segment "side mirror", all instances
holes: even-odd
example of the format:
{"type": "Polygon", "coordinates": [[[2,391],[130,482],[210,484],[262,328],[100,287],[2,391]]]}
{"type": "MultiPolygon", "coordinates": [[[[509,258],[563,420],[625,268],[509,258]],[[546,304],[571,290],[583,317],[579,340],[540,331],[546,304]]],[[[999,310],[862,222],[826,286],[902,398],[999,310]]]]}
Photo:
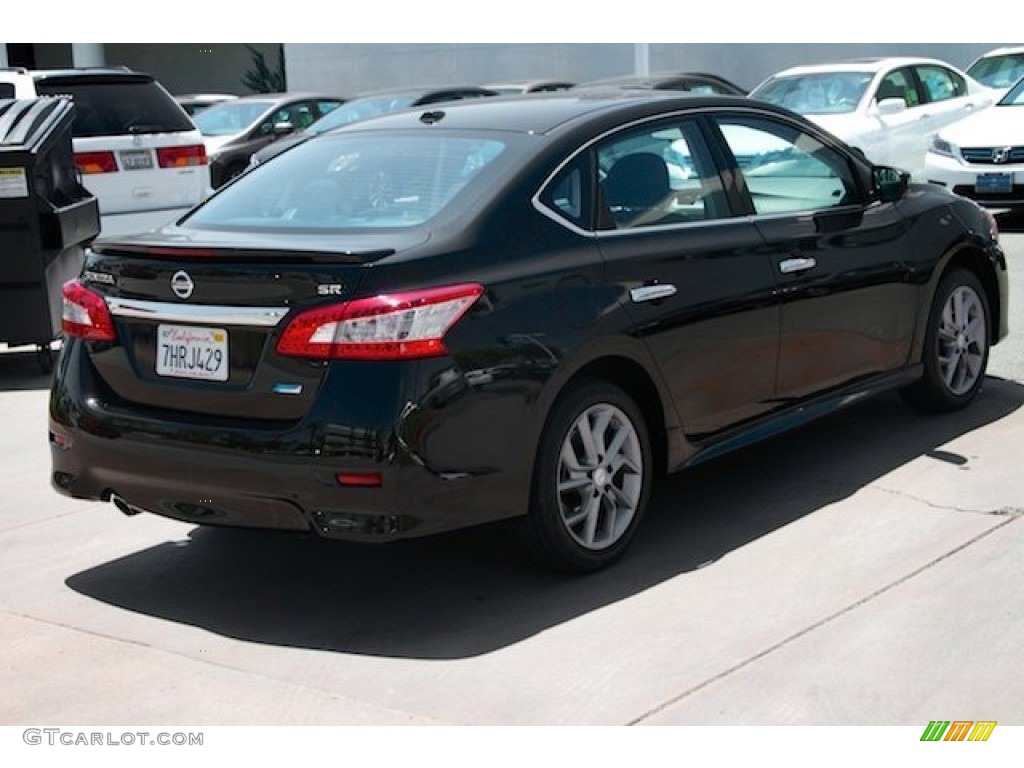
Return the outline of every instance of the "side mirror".
{"type": "Polygon", "coordinates": [[[875,166],[872,170],[872,175],[875,193],[880,201],[886,203],[895,202],[903,198],[909,188],[910,174],[904,171],[895,168],[884,166],[875,166]]]}
{"type": "Polygon", "coordinates": [[[295,132],[295,127],[292,123],[285,121],[273,124],[273,135],[278,138],[289,134],[295,132]]]}
{"type": "Polygon", "coordinates": [[[907,109],[907,104],[905,99],[896,97],[898,98],[887,98],[877,102],[877,110],[879,115],[891,115],[900,113],[907,109]]]}

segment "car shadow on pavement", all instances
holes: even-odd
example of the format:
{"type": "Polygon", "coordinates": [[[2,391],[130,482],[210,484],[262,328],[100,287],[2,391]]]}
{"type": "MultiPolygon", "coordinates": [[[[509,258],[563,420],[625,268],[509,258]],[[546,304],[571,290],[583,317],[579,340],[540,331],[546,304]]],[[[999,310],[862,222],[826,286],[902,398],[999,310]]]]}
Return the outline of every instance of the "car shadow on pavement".
{"type": "MultiPolygon", "coordinates": [[[[0,355],[0,391],[35,390],[50,389],[52,378],[52,371],[45,370],[47,361],[41,357],[45,352],[37,352],[34,348],[20,347],[4,350],[0,355]]],[[[49,365],[55,365],[60,352],[54,351],[49,353],[49,365]]]]}
{"type": "Polygon", "coordinates": [[[73,575],[65,583],[78,593],[132,611],[194,626],[249,642],[376,656],[453,660],[491,652],[700,568],[753,541],[844,498],[913,459],[925,456],[957,465],[969,461],[941,448],[956,438],[1009,415],[1024,405],[1024,385],[990,377],[977,401],[965,411],[939,417],[917,414],[892,394],[867,402],[781,437],[672,476],[658,483],[650,513],[626,557],[611,569],[581,578],[540,571],[510,539],[510,527],[502,524],[390,545],[360,545],[276,532],[198,528],[191,530],[186,541],[163,543],[73,575]]]}

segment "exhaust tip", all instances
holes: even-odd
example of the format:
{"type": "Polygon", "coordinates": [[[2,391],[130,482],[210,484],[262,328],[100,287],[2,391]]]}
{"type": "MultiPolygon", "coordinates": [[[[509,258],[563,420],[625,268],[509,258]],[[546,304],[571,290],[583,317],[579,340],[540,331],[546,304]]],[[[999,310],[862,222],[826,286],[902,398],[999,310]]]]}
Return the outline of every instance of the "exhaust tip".
{"type": "Polygon", "coordinates": [[[137,515],[144,511],[144,510],[129,504],[120,497],[112,494],[111,497],[111,501],[117,508],[120,511],[127,516],[132,516],[137,515]]]}

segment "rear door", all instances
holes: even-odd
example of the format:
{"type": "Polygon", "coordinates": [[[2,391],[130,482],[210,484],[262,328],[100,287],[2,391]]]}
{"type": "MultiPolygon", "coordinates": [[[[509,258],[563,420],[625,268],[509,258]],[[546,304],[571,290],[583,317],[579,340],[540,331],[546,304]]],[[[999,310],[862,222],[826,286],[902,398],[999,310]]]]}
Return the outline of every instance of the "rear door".
{"type": "Polygon", "coordinates": [[[774,276],[757,229],[749,219],[731,215],[726,188],[695,118],[682,117],[629,129],[604,141],[595,148],[604,217],[598,239],[610,283],[618,285],[635,333],[646,343],[672,396],[687,436],[699,440],[772,409],[780,313],[773,302],[774,276]]]}

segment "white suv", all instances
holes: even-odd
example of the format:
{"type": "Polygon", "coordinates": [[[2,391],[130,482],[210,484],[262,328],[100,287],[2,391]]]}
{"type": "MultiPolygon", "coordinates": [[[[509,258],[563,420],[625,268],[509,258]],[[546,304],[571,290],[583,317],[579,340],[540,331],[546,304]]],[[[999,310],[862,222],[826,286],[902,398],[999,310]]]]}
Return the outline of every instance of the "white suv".
{"type": "Polygon", "coordinates": [[[81,172],[83,185],[97,198],[101,215],[191,207],[204,199],[210,188],[209,165],[201,135],[180,105],[151,75],[116,67],[51,70],[0,69],[0,98],[30,98],[50,95],[71,97],[75,107],[72,136],[76,164],[81,172]]]}

